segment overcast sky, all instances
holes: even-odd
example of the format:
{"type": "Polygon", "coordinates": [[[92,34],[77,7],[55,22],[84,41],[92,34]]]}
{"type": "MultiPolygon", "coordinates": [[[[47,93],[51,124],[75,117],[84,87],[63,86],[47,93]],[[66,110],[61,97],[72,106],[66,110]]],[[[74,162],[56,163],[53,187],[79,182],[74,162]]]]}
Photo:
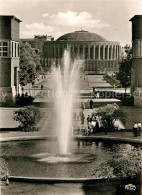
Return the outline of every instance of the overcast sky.
{"type": "Polygon", "coordinates": [[[126,43],[131,44],[131,22],[128,20],[135,15],[142,15],[142,0],[0,0],[0,15],[14,15],[23,21],[20,25],[20,38],[31,38],[35,35],[52,35],[55,39],[63,34],[75,31],[81,29],[96,33],[102,36],[111,41],[119,41],[123,47],[126,43]]]}

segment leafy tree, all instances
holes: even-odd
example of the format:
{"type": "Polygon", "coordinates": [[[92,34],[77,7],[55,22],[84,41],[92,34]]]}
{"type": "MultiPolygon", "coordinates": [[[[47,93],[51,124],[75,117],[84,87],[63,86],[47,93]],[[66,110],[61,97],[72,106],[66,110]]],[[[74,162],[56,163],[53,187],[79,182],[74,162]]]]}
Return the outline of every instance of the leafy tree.
{"type": "Polygon", "coordinates": [[[34,48],[32,48],[30,44],[26,42],[27,43],[21,43],[20,46],[20,84],[23,86],[27,84],[28,83],[32,83],[38,75],[41,71],[42,73],[42,69],[40,61],[40,57],[37,52],[34,48]]]}
{"type": "Polygon", "coordinates": [[[40,117],[40,113],[39,109],[33,106],[27,106],[27,107],[20,109],[16,111],[14,111],[14,116],[13,118],[20,123],[19,128],[23,131],[34,131],[38,130],[37,125],[38,120],[39,122],[40,117]]]}
{"type": "Polygon", "coordinates": [[[126,113],[121,110],[117,104],[108,104],[108,105],[98,108],[95,114],[100,118],[103,124],[103,127],[106,132],[107,135],[108,130],[112,130],[115,129],[115,125],[114,124],[117,119],[118,119],[124,123],[125,123],[126,117],[126,113]]]}
{"type": "Polygon", "coordinates": [[[131,82],[131,75],[132,59],[132,49],[128,48],[130,49],[126,48],[125,50],[126,54],[126,57],[122,58],[122,59],[119,64],[119,72],[116,73],[116,77],[118,81],[119,80],[123,88],[124,87],[125,89],[125,94],[126,92],[126,88],[130,86],[131,82]]]}

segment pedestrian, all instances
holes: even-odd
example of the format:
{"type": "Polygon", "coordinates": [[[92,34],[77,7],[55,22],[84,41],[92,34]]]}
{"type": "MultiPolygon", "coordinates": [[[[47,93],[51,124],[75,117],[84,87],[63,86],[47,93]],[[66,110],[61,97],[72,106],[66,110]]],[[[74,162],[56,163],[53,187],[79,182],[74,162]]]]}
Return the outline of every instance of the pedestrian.
{"type": "Polygon", "coordinates": [[[90,124],[92,122],[93,118],[93,116],[91,116],[90,119],[90,124]]]}
{"type": "Polygon", "coordinates": [[[96,121],[96,117],[94,116],[92,116],[92,121],[96,121]]]}
{"type": "Polygon", "coordinates": [[[96,129],[96,121],[94,120],[92,120],[92,124],[91,122],[93,130],[93,135],[95,133],[96,129]]]}
{"type": "Polygon", "coordinates": [[[133,131],[136,138],[137,136],[138,125],[136,121],[133,128],[133,131]]]}
{"type": "Polygon", "coordinates": [[[97,92],[96,97],[98,100],[100,97],[99,92],[97,92]]]}
{"type": "Polygon", "coordinates": [[[99,123],[97,119],[96,122],[96,131],[99,131],[99,123]]]}
{"type": "Polygon", "coordinates": [[[42,90],[44,86],[41,84],[41,88],[42,90]]]}
{"type": "Polygon", "coordinates": [[[138,125],[138,136],[140,136],[141,132],[141,122],[139,120],[138,125]]]}
{"type": "Polygon", "coordinates": [[[87,120],[87,125],[89,125],[90,121],[90,115],[88,115],[87,120]]]}
{"type": "Polygon", "coordinates": [[[90,103],[90,109],[93,109],[93,100],[91,98],[90,103]]]}

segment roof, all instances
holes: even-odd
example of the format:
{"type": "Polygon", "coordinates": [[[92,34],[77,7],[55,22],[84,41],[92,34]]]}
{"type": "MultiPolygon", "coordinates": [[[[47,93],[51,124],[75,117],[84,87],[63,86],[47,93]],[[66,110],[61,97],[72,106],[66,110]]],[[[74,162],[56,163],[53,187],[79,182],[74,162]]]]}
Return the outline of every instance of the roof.
{"type": "Polygon", "coordinates": [[[136,15],[132,17],[129,21],[133,21],[133,20],[138,18],[142,18],[142,15],[136,15]]]}
{"type": "Polygon", "coordinates": [[[13,15],[0,15],[0,18],[9,18],[7,17],[17,20],[18,22],[22,22],[22,21],[13,15]]]}
{"type": "Polygon", "coordinates": [[[58,38],[56,41],[107,41],[105,38],[97,34],[82,30],[81,31],[77,31],[65,34],[58,38]]]}

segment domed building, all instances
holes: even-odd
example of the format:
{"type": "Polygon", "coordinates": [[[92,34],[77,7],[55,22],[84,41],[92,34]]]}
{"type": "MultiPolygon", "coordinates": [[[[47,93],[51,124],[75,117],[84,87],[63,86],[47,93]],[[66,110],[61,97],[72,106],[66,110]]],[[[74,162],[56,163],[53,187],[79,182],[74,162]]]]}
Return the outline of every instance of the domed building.
{"type": "Polygon", "coordinates": [[[79,70],[86,71],[96,72],[107,73],[105,72],[112,73],[118,71],[118,64],[121,54],[121,48],[119,42],[106,40],[105,38],[97,34],[82,30],[81,31],[77,31],[63,35],[60,37],[55,41],[47,41],[44,43],[43,54],[44,62],[46,66],[51,67],[53,63],[57,65],[62,63],[62,59],[64,51],[67,47],[70,47],[71,59],[74,60],[74,58],[78,58],[84,61],[79,65],[79,70]]]}

